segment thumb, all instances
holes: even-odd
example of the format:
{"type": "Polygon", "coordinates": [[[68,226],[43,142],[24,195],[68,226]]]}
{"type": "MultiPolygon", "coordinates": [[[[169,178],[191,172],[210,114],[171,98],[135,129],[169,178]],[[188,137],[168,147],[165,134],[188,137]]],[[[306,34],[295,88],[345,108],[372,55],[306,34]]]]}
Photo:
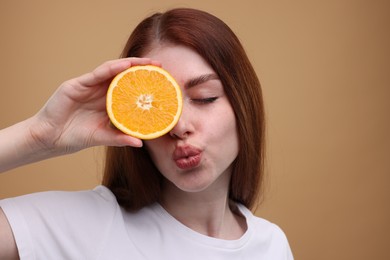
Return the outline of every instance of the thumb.
{"type": "Polygon", "coordinates": [[[127,146],[138,147],[142,147],[143,143],[141,139],[136,138],[126,134],[117,129],[113,129],[112,127],[106,131],[102,132],[95,137],[95,138],[97,145],[114,146],[120,147],[127,146]]]}

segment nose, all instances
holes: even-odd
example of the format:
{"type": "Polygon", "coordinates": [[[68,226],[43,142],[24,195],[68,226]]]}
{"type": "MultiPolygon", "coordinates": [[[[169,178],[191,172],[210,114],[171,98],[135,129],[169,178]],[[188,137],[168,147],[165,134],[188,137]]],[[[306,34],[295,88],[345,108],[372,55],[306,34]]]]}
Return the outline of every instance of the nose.
{"type": "Polygon", "coordinates": [[[179,139],[185,139],[192,135],[194,131],[193,118],[191,115],[190,108],[187,106],[183,104],[182,114],[181,115],[177,123],[174,127],[169,133],[169,134],[172,138],[179,139]]]}

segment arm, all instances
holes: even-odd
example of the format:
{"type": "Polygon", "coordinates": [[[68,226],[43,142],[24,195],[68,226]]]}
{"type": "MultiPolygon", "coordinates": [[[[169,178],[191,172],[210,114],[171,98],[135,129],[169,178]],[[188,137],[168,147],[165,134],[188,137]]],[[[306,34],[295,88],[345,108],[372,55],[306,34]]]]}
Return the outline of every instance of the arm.
{"type": "MultiPolygon", "coordinates": [[[[65,82],[61,85],[37,114],[23,121],[4,129],[0,130],[0,172],[8,170],[27,164],[57,156],[72,153],[90,147],[99,145],[114,146],[142,146],[142,141],[122,133],[111,126],[106,111],[106,93],[110,82],[115,75],[128,68],[135,65],[159,64],[148,59],[134,58],[127,58],[106,62],[91,72],[65,82]]],[[[18,251],[11,227],[2,209],[0,207],[0,259],[18,259],[18,251]]]]}
{"type": "Polygon", "coordinates": [[[90,147],[99,145],[114,146],[142,146],[141,140],[126,135],[111,126],[105,109],[106,93],[109,84],[114,76],[127,68],[135,65],[158,64],[147,59],[133,58],[127,58],[106,62],[91,72],[67,81],[62,84],[38,113],[28,119],[0,131],[0,172],[31,163],[57,156],[72,153],[90,147]]]}
{"type": "Polygon", "coordinates": [[[13,234],[11,228],[5,215],[1,208],[0,209],[0,259],[19,259],[18,254],[18,252],[13,234]]]}

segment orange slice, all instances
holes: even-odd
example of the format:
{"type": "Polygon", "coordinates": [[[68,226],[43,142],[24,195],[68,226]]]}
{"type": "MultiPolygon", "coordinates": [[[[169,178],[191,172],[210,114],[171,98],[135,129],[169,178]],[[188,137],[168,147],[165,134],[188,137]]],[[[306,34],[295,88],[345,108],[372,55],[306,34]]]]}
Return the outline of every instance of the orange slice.
{"type": "Polygon", "coordinates": [[[112,81],[108,89],[106,106],[108,115],[113,125],[126,134],[145,140],[159,137],[169,132],[176,124],[181,114],[182,108],[182,94],[179,86],[173,77],[166,71],[159,67],[150,65],[144,66],[134,66],[118,74],[112,81]]]}

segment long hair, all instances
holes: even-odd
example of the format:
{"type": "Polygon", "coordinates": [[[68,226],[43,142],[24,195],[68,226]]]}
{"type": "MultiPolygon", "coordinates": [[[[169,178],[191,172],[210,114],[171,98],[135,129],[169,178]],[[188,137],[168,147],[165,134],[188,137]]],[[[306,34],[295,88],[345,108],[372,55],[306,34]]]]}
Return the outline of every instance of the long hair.
{"type": "MultiPolygon", "coordinates": [[[[157,13],[145,19],[138,25],[130,36],[122,53],[121,57],[142,57],[158,43],[171,43],[186,46],[194,50],[207,61],[220,78],[227,96],[233,108],[236,118],[239,141],[239,154],[233,163],[231,180],[229,190],[229,198],[252,209],[260,195],[264,170],[265,130],[263,101],[260,83],[252,66],[238,38],[228,26],[218,18],[203,11],[185,8],[171,9],[164,13],[157,13]]],[[[158,200],[161,192],[162,174],[156,169],[145,148],[121,147],[108,147],[106,153],[106,161],[103,182],[115,195],[120,205],[130,210],[137,210],[158,200]]]]}

